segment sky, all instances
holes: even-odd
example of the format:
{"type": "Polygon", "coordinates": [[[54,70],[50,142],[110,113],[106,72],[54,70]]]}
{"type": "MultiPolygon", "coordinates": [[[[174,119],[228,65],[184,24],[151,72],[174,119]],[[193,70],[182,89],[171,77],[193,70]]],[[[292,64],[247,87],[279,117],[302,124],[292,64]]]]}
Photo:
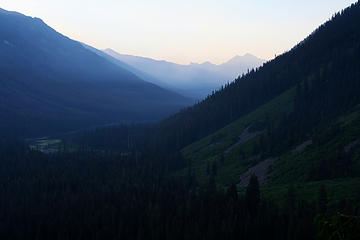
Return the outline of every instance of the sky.
{"type": "Polygon", "coordinates": [[[269,60],[286,51],[302,40],[320,25],[326,21],[335,13],[357,1],[355,0],[210,0],[0,0],[0,7],[6,10],[17,11],[29,16],[41,18],[50,26],[68,37],[88,44],[99,49],[111,48],[121,53],[148,57],[186,64],[193,62],[199,63],[209,61],[218,64],[222,63],[237,55],[242,55],[250,53],[264,59],[269,60]]]}

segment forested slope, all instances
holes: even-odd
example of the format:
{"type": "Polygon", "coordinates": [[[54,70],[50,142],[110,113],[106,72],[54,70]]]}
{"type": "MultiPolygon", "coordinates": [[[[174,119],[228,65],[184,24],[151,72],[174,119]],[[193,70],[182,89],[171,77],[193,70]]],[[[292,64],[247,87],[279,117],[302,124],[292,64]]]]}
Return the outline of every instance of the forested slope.
{"type": "MultiPolygon", "coordinates": [[[[242,187],[247,185],[251,174],[257,174],[264,188],[264,192],[273,197],[282,189],[287,189],[288,184],[295,184],[302,198],[309,200],[314,192],[306,191],[306,186],[316,186],[325,185],[338,190],[332,192],[332,199],[355,198],[359,187],[360,165],[360,93],[360,38],[359,29],[354,27],[360,23],[359,3],[336,15],[333,19],[321,27],[299,45],[289,52],[278,58],[294,54],[301,59],[312,62],[312,66],[308,66],[305,62],[297,67],[304,66],[305,76],[299,71],[300,77],[290,88],[271,100],[223,128],[194,143],[189,145],[182,150],[187,167],[176,173],[182,175],[193,174],[201,184],[207,183],[211,177],[215,177],[218,184],[227,186],[235,183],[242,187]],[[318,48],[324,50],[314,55],[318,48]],[[313,49],[306,54],[301,51],[313,49]],[[323,42],[323,46],[312,44],[323,42]]],[[[261,69],[249,75],[261,73],[261,69]]],[[[316,192],[318,188],[308,187],[316,192]]]]}
{"type": "Polygon", "coordinates": [[[309,36],[290,51],[285,53],[257,69],[253,70],[211,95],[203,101],[163,121],[159,126],[160,133],[157,139],[159,145],[174,149],[179,149],[221,128],[253,111],[291,88],[297,87],[297,101],[290,117],[297,118],[296,126],[300,128],[309,126],[315,122],[328,116],[337,114],[344,109],[354,106],[359,100],[359,94],[360,83],[359,78],[360,14],[360,4],[357,3],[337,14],[329,21],[322,25],[309,36]],[[310,114],[312,118],[300,119],[310,114]]]}

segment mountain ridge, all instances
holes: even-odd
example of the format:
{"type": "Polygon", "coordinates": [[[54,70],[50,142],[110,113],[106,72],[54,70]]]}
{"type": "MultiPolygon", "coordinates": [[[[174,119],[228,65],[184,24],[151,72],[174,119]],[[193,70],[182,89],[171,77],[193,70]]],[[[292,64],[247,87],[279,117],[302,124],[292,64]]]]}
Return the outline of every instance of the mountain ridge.
{"type": "Polygon", "coordinates": [[[10,129],[16,126],[24,132],[28,131],[34,132],[41,129],[45,132],[57,130],[69,130],[96,124],[124,121],[145,121],[159,119],[182,108],[192,102],[177,94],[143,80],[134,74],[85,48],[79,42],[72,40],[53,29],[41,20],[20,14],[10,14],[4,10],[0,14],[0,67],[1,101],[0,112],[1,118],[0,125],[2,129],[10,129]],[[26,119],[32,124],[25,124],[26,119]],[[51,124],[42,124],[45,122],[51,122],[51,124]]]}
{"type": "Polygon", "coordinates": [[[134,56],[126,54],[121,54],[109,48],[103,51],[111,56],[120,60],[130,65],[135,68],[148,74],[159,80],[157,83],[180,93],[184,95],[199,99],[203,98],[220,88],[224,85],[234,80],[238,76],[248,71],[261,65],[265,61],[260,59],[246,65],[245,62],[239,61],[231,66],[226,63],[218,65],[207,62],[201,64],[195,63],[191,63],[186,65],[182,64],[178,64],[164,60],[156,60],[146,57],[134,56]]]}

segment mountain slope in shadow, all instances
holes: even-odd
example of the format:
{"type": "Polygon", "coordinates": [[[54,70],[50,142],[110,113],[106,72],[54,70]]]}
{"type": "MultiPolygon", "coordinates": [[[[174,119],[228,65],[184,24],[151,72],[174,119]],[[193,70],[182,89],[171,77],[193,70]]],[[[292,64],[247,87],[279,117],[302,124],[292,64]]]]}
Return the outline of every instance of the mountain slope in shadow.
{"type": "Polygon", "coordinates": [[[177,94],[142,80],[138,76],[83,47],[80,43],[64,36],[45,24],[41,19],[28,17],[18,13],[1,10],[0,17],[0,128],[25,133],[40,133],[70,130],[98,124],[112,123],[128,121],[150,121],[157,120],[179,110],[192,102],[177,94]]]}

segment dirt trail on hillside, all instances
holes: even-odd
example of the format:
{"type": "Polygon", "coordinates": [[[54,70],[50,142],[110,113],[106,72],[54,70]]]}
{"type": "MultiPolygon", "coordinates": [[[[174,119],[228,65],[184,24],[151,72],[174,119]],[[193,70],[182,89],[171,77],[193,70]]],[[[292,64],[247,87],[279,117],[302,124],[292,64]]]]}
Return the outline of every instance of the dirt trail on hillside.
{"type": "Polygon", "coordinates": [[[293,154],[296,154],[304,151],[306,147],[310,146],[313,142],[312,140],[308,140],[299,145],[294,149],[290,152],[293,154]]]}
{"type": "Polygon", "coordinates": [[[352,148],[360,141],[360,139],[358,139],[356,140],[351,142],[346,146],[344,147],[344,151],[347,153],[349,153],[352,148]]]}
{"type": "Polygon", "coordinates": [[[268,174],[270,166],[274,164],[274,162],[279,158],[269,158],[265,160],[250,168],[244,173],[240,176],[240,180],[237,186],[244,187],[246,187],[249,183],[250,179],[253,174],[257,176],[260,185],[266,185],[268,182],[268,174]]]}
{"type": "Polygon", "coordinates": [[[249,126],[243,130],[242,134],[239,137],[238,141],[227,149],[225,152],[225,154],[229,153],[231,151],[239,145],[246,142],[262,133],[260,132],[262,131],[253,132],[249,132],[249,128],[250,129],[252,125],[249,126]]]}

